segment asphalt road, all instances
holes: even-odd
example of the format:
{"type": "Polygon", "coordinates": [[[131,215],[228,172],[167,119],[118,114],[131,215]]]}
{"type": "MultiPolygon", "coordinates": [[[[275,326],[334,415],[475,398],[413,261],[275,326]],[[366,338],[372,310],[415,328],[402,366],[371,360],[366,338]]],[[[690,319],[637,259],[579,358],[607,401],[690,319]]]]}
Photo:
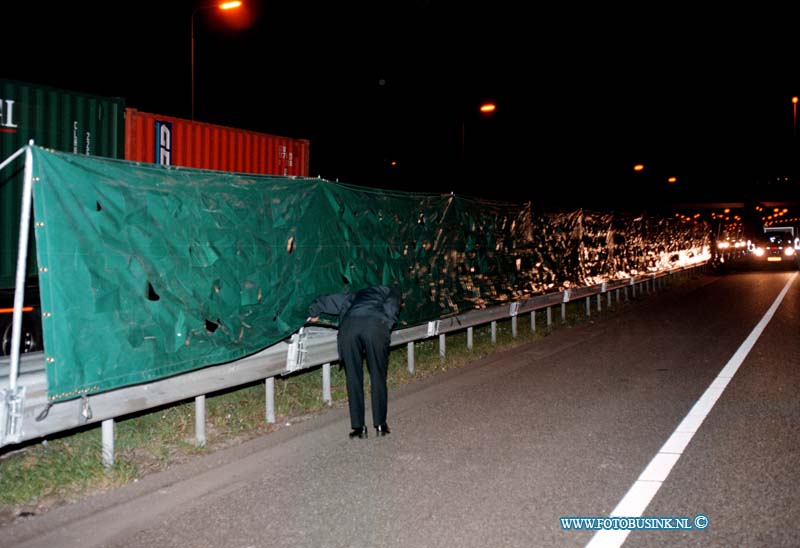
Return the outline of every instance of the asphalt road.
{"type": "Polygon", "coordinates": [[[739,359],[740,364],[715,401],[693,409],[705,413],[682,451],[665,451],[670,464],[659,481],[649,481],[640,517],[708,517],[705,529],[635,531],[603,545],[634,547],[693,546],[800,546],[800,396],[800,281],[794,272],[734,272],[721,276],[710,276],[646,297],[617,314],[556,332],[540,340],[391,392],[389,416],[391,436],[350,441],[346,408],[335,408],[256,440],[194,460],[115,491],[23,520],[0,530],[0,545],[19,547],[315,547],[538,547],[587,546],[595,531],[563,529],[561,516],[608,517],[629,493],[669,439],[723,369],[739,359]],[[783,289],[789,289],[758,337],[752,334],[783,289]]]}

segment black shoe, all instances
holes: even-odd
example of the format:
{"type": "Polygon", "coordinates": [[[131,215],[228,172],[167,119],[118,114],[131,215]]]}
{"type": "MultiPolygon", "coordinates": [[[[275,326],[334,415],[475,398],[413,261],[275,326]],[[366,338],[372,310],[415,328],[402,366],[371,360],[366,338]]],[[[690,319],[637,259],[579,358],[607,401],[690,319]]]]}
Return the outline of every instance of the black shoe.
{"type": "Polygon", "coordinates": [[[385,423],[383,424],[375,427],[377,436],[384,436],[390,434],[389,426],[385,423]]]}
{"type": "Polygon", "coordinates": [[[365,439],[368,437],[368,431],[366,426],[358,428],[353,428],[349,435],[350,438],[352,439],[356,438],[365,439]]]}

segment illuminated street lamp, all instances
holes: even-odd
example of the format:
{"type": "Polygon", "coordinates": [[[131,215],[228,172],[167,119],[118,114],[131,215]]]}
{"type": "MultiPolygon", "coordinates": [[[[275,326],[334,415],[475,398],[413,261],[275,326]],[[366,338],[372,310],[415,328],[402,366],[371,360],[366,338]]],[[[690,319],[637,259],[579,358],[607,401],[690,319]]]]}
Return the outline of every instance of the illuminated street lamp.
{"type": "Polygon", "coordinates": [[[199,6],[193,10],[190,18],[191,52],[191,119],[194,120],[195,106],[195,60],[194,62],[195,52],[194,23],[196,13],[201,10],[216,8],[225,11],[235,10],[243,5],[241,0],[220,2],[213,4],[199,6]]]}
{"type": "Polygon", "coordinates": [[[793,127],[794,135],[796,138],[797,132],[797,107],[798,99],[797,95],[792,97],[793,109],[793,127]]]}

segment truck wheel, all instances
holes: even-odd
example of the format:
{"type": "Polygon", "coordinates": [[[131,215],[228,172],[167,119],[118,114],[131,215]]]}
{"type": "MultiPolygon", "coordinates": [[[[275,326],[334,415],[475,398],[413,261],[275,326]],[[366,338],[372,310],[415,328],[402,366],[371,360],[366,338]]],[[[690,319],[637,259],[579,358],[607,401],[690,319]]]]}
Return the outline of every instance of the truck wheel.
{"type": "MultiPolygon", "coordinates": [[[[31,322],[23,319],[20,343],[20,353],[34,352],[40,349],[39,339],[36,332],[31,326],[31,322]]],[[[13,322],[9,321],[2,330],[2,345],[0,348],[0,355],[10,355],[12,338],[13,322]]]]}

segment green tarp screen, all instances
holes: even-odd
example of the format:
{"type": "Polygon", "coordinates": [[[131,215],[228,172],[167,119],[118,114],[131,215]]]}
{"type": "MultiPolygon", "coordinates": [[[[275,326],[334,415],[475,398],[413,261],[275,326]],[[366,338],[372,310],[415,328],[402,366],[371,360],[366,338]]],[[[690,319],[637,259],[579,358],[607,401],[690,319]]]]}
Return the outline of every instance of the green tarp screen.
{"type": "Polygon", "coordinates": [[[320,294],[357,289],[374,283],[399,284],[404,296],[401,326],[581,285],[667,268],[683,257],[708,252],[708,230],[704,225],[641,217],[628,218],[591,212],[537,213],[530,204],[516,205],[447,195],[385,191],[316,179],[236,174],[160,166],[49,151],[33,146],[34,212],[49,398],[54,402],[157,379],[250,355],[289,337],[306,321],[308,304],[320,294]]]}

